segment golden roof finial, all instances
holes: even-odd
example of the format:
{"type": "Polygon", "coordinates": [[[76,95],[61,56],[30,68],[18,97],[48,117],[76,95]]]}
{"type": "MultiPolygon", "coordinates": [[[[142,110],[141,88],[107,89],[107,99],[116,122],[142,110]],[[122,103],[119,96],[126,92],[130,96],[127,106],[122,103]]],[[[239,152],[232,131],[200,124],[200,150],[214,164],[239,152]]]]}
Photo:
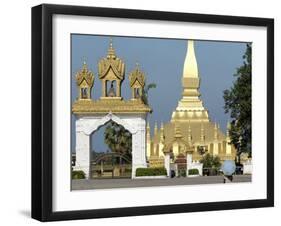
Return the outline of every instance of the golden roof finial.
{"type": "Polygon", "coordinates": [[[113,47],[113,40],[111,37],[110,40],[108,52],[107,58],[111,58],[115,59],[116,57],[115,53],[115,49],[113,47]]]}
{"type": "Polygon", "coordinates": [[[84,70],[87,69],[87,59],[84,55],[83,58],[83,66],[82,67],[84,70]]]}
{"type": "Polygon", "coordinates": [[[82,60],[83,58],[83,65],[87,64],[86,60],[87,62],[87,60],[86,56],[83,56],[82,60]]]}

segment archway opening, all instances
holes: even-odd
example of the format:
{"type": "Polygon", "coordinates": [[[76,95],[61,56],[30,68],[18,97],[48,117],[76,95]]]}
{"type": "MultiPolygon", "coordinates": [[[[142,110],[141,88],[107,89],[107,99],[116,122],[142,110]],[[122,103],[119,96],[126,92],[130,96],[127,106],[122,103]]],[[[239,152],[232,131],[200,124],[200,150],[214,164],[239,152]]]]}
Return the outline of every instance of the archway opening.
{"type": "Polygon", "coordinates": [[[100,127],[95,131],[91,134],[91,143],[91,178],[95,179],[118,178],[131,178],[132,170],[132,134],[126,129],[121,125],[111,120],[100,127]]]}

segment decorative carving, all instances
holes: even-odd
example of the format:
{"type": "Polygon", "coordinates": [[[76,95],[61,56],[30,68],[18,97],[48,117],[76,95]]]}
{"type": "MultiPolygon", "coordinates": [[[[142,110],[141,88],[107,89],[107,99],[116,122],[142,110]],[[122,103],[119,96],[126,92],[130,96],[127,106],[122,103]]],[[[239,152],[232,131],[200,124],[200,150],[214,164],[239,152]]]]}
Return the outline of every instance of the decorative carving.
{"type": "Polygon", "coordinates": [[[121,98],[121,84],[124,78],[125,70],[125,63],[115,55],[115,51],[112,44],[112,40],[110,40],[110,46],[108,50],[108,54],[106,58],[101,59],[98,64],[98,71],[99,79],[101,79],[102,85],[102,98],[117,98],[115,97],[121,98]],[[107,91],[107,82],[111,80],[111,85],[110,92],[107,91]],[[116,86],[114,91],[113,93],[114,86],[113,88],[114,81],[116,86]]]}
{"type": "Polygon", "coordinates": [[[85,80],[88,86],[92,87],[94,82],[94,75],[92,71],[88,70],[86,62],[84,61],[82,69],[78,72],[77,72],[76,76],[76,80],[77,86],[80,86],[83,81],[84,80],[85,80]]]}
{"type": "Polygon", "coordinates": [[[118,99],[112,99],[108,98],[110,99],[104,99],[93,101],[95,100],[83,101],[75,101],[72,106],[72,112],[75,114],[82,114],[103,113],[107,113],[111,111],[113,113],[131,113],[140,114],[151,112],[151,109],[146,105],[139,99],[135,100],[131,100],[127,101],[118,99]]]}
{"type": "Polygon", "coordinates": [[[98,64],[98,71],[99,77],[100,79],[104,79],[108,73],[111,68],[117,77],[118,79],[122,80],[124,79],[125,69],[125,65],[122,60],[118,58],[115,54],[115,51],[112,44],[112,40],[110,40],[110,46],[108,50],[108,54],[106,58],[101,59],[99,63],[98,64]]]}
{"type": "Polygon", "coordinates": [[[139,65],[140,64],[136,64],[136,68],[129,74],[130,86],[133,87],[137,82],[138,84],[138,86],[144,87],[145,83],[145,78],[146,80],[145,74],[140,70],[139,65]]]}
{"type": "Polygon", "coordinates": [[[136,68],[129,74],[130,86],[132,90],[132,98],[135,99],[141,98],[141,97],[143,93],[143,89],[145,85],[145,75],[140,69],[138,64],[136,64],[136,68]]]}
{"type": "Polygon", "coordinates": [[[82,69],[78,72],[77,73],[75,77],[76,77],[76,82],[78,89],[78,99],[90,99],[91,97],[91,88],[93,87],[94,81],[94,73],[89,70],[88,69],[86,62],[84,61],[82,69]]]}

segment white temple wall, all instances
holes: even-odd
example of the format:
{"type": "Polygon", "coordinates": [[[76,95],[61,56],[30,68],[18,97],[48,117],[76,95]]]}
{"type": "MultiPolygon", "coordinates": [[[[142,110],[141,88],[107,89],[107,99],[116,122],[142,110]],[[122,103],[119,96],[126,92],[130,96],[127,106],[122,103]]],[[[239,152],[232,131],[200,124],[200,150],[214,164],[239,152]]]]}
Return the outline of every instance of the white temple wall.
{"type": "Polygon", "coordinates": [[[188,174],[190,169],[197,169],[199,173],[200,176],[204,175],[203,174],[203,164],[198,162],[194,162],[192,159],[192,154],[187,154],[186,161],[187,166],[187,170],[186,175],[189,176],[189,174],[188,174]]]}
{"type": "MultiPolygon", "coordinates": [[[[79,131],[76,130],[76,163],[74,169],[77,170],[82,170],[85,174],[86,178],[89,178],[90,176],[90,136],[81,131],[77,130],[79,131]]],[[[76,126],[77,128],[77,124],[76,122],[76,126]]]]}

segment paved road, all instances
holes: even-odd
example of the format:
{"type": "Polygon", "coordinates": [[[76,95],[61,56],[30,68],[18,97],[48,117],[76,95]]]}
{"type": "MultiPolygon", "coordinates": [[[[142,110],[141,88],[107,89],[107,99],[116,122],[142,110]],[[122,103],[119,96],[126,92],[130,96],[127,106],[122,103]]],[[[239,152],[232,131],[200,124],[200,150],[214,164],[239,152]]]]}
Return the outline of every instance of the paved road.
{"type": "MultiPolygon", "coordinates": [[[[203,177],[184,178],[162,179],[107,179],[103,179],[81,180],[72,180],[72,190],[81,190],[98,189],[121,188],[141,187],[164,186],[186,185],[205,184],[213,184],[224,183],[224,176],[205,176],[203,177]]],[[[235,175],[233,179],[232,183],[243,182],[251,182],[251,175],[235,175]]]]}

